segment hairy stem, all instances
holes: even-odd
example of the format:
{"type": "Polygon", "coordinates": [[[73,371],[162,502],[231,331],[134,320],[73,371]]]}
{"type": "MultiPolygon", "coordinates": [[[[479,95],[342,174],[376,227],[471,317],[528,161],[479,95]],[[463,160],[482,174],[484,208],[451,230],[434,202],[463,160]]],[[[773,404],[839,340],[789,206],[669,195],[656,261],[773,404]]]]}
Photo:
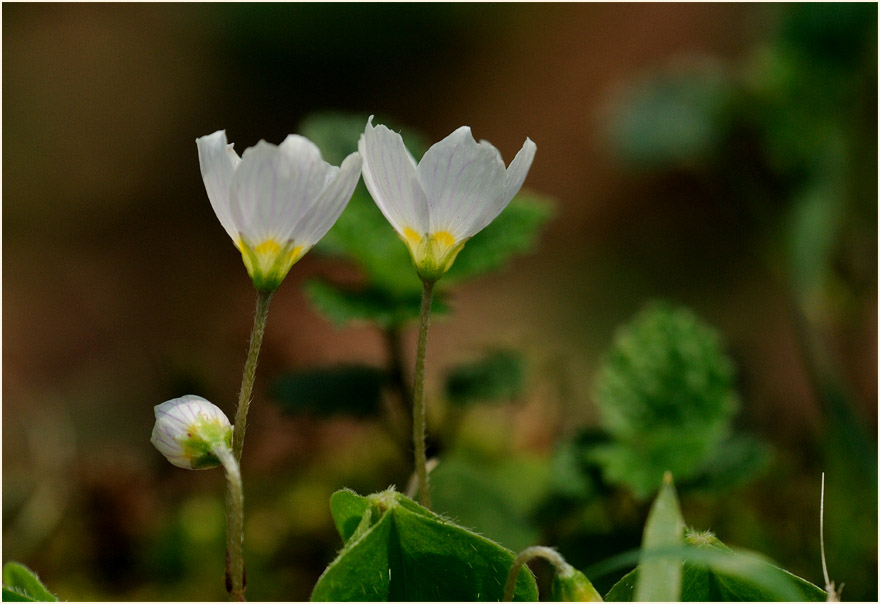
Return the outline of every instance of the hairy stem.
{"type": "Polygon", "coordinates": [[[242,452],[247,420],[247,415],[253,389],[258,358],[266,326],[270,302],[274,292],[259,291],[258,297],[247,357],[244,368],[238,403],[235,416],[233,439],[233,451],[236,461],[240,461],[242,452]]]}
{"type": "Polygon", "coordinates": [[[517,580],[521,569],[525,564],[535,558],[540,557],[545,559],[552,563],[555,568],[557,574],[564,576],[571,574],[574,570],[557,551],[549,547],[543,546],[533,546],[525,549],[517,555],[510,569],[504,591],[503,602],[512,602],[517,580]]]}
{"type": "Polygon", "coordinates": [[[243,508],[244,502],[241,476],[239,464],[228,447],[224,445],[214,448],[213,452],[221,462],[225,471],[227,480],[226,515],[226,545],[227,553],[226,586],[230,601],[245,601],[245,574],[243,552],[243,508]]]}
{"type": "Polygon", "coordinates": [[[420,312],[420,318],[415,371],[413,383],[413,438],[416,474],[418,479],[420,503],[430,509],[430,501],[427,471],[426,450],[426,418],[424,394],[424,371],[433,287],[433,282],[423,281],[423,288],[420,312]]]}

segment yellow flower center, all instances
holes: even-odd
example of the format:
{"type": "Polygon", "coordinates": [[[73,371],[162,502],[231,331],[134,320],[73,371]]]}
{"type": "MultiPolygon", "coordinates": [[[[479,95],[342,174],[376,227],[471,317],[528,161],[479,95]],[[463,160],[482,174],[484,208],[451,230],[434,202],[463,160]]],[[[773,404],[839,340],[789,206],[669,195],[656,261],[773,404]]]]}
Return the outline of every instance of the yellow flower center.
{"type": "Polygon", "coordinates": [[[237,244],[242,254],[244,263],[257,289],[264,291],[275,291],[291,268],[307,251],[300,245],[295,245],[292,240],[282,243],[272,238],[267,239],[253,246],[240,237],[237,244]]]}
{"type": "Polygon", "coordinates": [[[439,231],[435,233],[421,235],[411,227],[405,227],[403,231],[403,239],[410,251],[415,266],[421,278],[433,282],[440,278],[450,267],[466,241],[457,241],[449,231],[439,231]]]}

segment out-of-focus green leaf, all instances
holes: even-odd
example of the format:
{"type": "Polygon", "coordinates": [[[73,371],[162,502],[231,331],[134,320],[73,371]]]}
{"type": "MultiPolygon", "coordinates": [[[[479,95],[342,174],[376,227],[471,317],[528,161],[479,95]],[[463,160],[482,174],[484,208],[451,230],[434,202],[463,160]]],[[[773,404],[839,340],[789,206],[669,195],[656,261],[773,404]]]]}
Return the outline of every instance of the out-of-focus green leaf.
{"type": "MultiPolygon", "coordinates": [[[[700,533],[689,530],[685,537],[686,545],[678,550],[669,550],[661,555],[675,555],[683,559],[681,601],[826,601],[826,592],[813,584],[784,570],[757,556],[732,551],[709,532],[700,533]]],[[[617,582],[605,596],[606,601],[634,601],[635,590],[638,583],[641,567],[637,567],[617,582]]]]}
{"type": "Polygon", "coordinates": [[[321,151],[323,159],[332,165],[339,166],[346,157],[357,150],[359,137],[364,132],[368,117],[364,115],[330,111],[310,114],[300,123],[299,132],[318,146],[321,151]]]}
{"type": "MultiPolygon", "coordinates": [[[[460,527],[429,511],[396,492],[390,490],[362,498],[364,515],[337,558],[329,565],[319,579],[312,594],[312,601],[366,601],[370,600],[443,601],[499,601],[503,594],[503,586],[515,556],[512,552],[487,539],[460,527]]],[[[537,588],[533,575],[527,571],[519,575],[514,596],[515,601],[537,601],[537,588]]],[[[344,505],[345,527],[353,524],[351,511],[356,508],[349,491],[344,505]]]]}
{"type": "Polygon", "coordinates": [[[726,137],[730,120],[730,107],[735,89],[731,78],[721,65],[706,58],[670,66],[662,71],[651,74],[634,83],[615,103],[609,134],[612,145],[622,157],[630,161],[648,165],[672,165],[706,159],[721,149],[726,137]]]}
{"type": "MultiPolygon", "coordinates": [[[[323,280],[311,280],[306,285],[306,292],[313,305],[325,316],[338,326],[353,322],[362,322],[373,323],[383,328],[400,326],[407,322],[418,318],[421,300],[421,294],[414,291],[398,294],[376,287],[369,287],[358,289],[346,289],[323,280]]],[[[438,292],[433,298],[432,307],[432,315],[437,316],[448,313],[449,309],[442,292],[438,292]]]]}
{"type": "Polygon", "coordinates": [[[446,378],[446,394],[451,403],[463,405],[476,402],[507,401],[515,398],[522,391],[525,379],[525,361],[518,351],[506,349],[493,351],[478,361],[459,365],[450,370],[446,378]]]}
{"type": "Polygon", "coordinates": [[[351,260],[363,270],[371,287],[384,290],[395,295],[416,294],[420,296],[422,284],[415,271],[408,250],[362,185],[356,189],[347,207],[335,224],[316,247],[318,251],[343,256],[351,260]]]}
{"type": "Polygon", "coordinates": [[[589,441],[584,443],[580,433],[575,438],[562,441],[558,443],[551,460],[551,481],[550,488],[554,494],[569,498],[585,499],[595,492],[596,488],[595,482],[590,475],[588,458],[585,454],[585,449],[592,447],[594,443],[589,441]]]}
{"type": "Polygon", "coordinates": [[[276,380],[272,387],[271,396],[277,401],[285,412],[292,413],[308,412],[322,417],[337,414],[350,414],[360,417],[376,416],[380,408],[382,388],[387,378],[386,372],[377,368],[361,365],[339,365],[341,366],[309,369],[287,373],[276,380]]]}
{"type": "Polygon", "coordinates": [[[3,601],[24,601],[53,602],[58,601],[57,597],[46,588],[33,571],[22,564],[15,562],[7,562],[3,567],[3,601]]]}
{"type": "Polygon", "coordinates": [[[529,193],[519,193],[496,219],[467,242],[452,266],[443,278],[440,283],[457,282],[499,269],[509,262],[514,256],[528,253],[534,250],[541,229],[553,215],[553,203],[548,198],[529,193]]]}
{"type": "Polygon", "coordinates": [[[734,366],[723,350],[719,334],[687,309],[654,303],[639,313],[635,319],[616,333],[612,346],[603,359],[596,382],[596,400],[599,408],[601,424],[613,438],[613,442],[597,447],[591,456],[601,464],[608,482],[627,484],[640,497],[648,496],[668,469],[681,481],[693,478],[718,445],[730,433],[730,420],[737,407],[737,399],[733,386],[734,366]]]}
{"type": "Polygon", "coordinates": [[[808,306],[813,305],[822,298],[832,273],[835,248],[846,208],[842,198],[843,191],[832,182],[825,182],[809,188],[796,198],[788,218],[788,256],[790,264],[789,271],[792,286],[797,296],[808,306]]]}
{"type": "MultiPolygon", "coordinates": [[[[312,113],[301,122],[299,130],[302,135],[308,138],[318,146],[325,161],[337,166],[351,153],[358,150],[358,142],[366,127],[369,115],[332,111],[312,113]]],[[[425,137],[419,132],[404,128],[400,129],[393,123],[380,118],[374,118],[373,124],[383,123],[395,131],[400,131],[407,148],[414,157],[421,157],[428,146],[425,137]]]]}
{"type": "Polygon", "coordinates": [[[431,488],[433,509],[455,520],[459,524],[471,528],[516,552],[539,541],[540,533],[531,516],[544,493],[549,479],[547,463],[542,460],[517,456],[492,463],[469,456],[453,453],[443,457],[431,474],[431,488]]]}
{"type": "Polygon", "coordinates": [[[694,480],[689,482],[687,486],[708,490],[723,490],[743,484],[757,475],[767,467],[770,462],[772,454],[770,447],[764,443],[750,436],[734,435],[718,445],[714,452],[702,467],[699,474],[694,480]]]}
{"type": "Polygon", "coordinates": [[[651,558],[650,553],[655,550],[676,546],[682,544],[684,533],[684,522],[679,505],[671,474],[667,473],[664,477],[661,489],[651,508],[646,523],[642,545],[642,552],[646,555],[640,565],[640,572],[636,585],[636,601],[658,602],[663,601],[679,601],[681,592],[682,564],[681,560],[673,556],[651,558]]]}

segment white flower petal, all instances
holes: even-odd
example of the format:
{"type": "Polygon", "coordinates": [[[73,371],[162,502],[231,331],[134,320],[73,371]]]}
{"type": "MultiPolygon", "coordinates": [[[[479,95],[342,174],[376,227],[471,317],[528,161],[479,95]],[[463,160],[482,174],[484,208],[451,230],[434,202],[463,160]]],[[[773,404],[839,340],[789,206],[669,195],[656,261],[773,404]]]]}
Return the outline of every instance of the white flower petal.
{"type": "Polygon", "coordinates": [[[406,148],[400,135],[391,131],[383,125],[373,127],[371,116],[359,141],[358,149],[363,160],[363,177],[368,190],[379,208],[398,233],[403,236],[406,229],[412,229],[422,236],[427,232],[429,225],[427,200],[417,178],[415,161],[406,148]]]}
{"type": "Polygon", "coordinates": [[[297,223],[309,210],[324,188],[330,166],[321,159],[320,153],[315,145],[303,137],[291,134],[279,147],[263,141],[245,151],[232,179],[230,205],[230,213],[243,238],[254,244],[270,239],[282,243],[288,240],[297,223]]]}
{"type": "Polygon", "coordinates": [[[465,126],[458,129],[444,139],[432,146],[425,154],[418,166],[418,176],[429,202],[430,233],[448,232],[458,241],[468,238],[485,225],[475,227],[475,220],[480,217],[485,207],[495,207],[502,203],[506,179],[505,167],[496,149],[488,143],[476,143],[469,128],[465,126]]]}
{"type": "Polygon", "coordinates": [[[487,226],[503,211],[522,186],[534,157],[537,145],[527,138],[523,146],[509,166],[506,172],[503,196],[491,203],[483,204],[473,215],[468,237],[472,236],[487,226]]]}
{"type": "Polygon", "coordinates": [[[328,173],[329,179],[327,185],[311,209],[297,224],[292,234],[292,239],[299,245],[306,249],[313,247],[327,232],[335,223],[347,205],[360,177],[362,166],[362,162],[360,154],[355,152],[345,158],[340,168],[333,167],[328,173]]]}
{"type": "Polygon", "coordinates": [[[507,170],[506,196],[508,201],[514,197],[521,187],[528,173],[536,152],[536,144],[527,137],[523,146],[509,166],[507,170]]]}
{"type": "Polygon", "coordinates": [[[214,133],[196,139],[198,150],[201,173],[210,202],[222,226],[234,241],[239,237],[229,209],[230,187],[232,177],[240,161],[239,157],[233,149],[233,145],[227,143],[225,130],[220,130],[214,133]]]}

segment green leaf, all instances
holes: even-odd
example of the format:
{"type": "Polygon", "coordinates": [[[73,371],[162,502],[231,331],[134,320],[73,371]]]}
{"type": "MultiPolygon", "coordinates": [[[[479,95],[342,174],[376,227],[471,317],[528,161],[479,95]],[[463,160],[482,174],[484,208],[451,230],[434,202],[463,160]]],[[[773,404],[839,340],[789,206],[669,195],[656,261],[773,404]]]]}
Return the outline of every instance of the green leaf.
{"type": "Polygon", "coordinates": [[[663,303],[652,303],[616,333],[611,347],[603,358],[596,382],[596,398],[602,427],[614,438],[611,443],[597,448],[591,455],[601,466],[608,482],[629,486],[640,499],[649,496],[665,471],[670,470],[681,482],[695,477],[719,444],[726,439],[730,431],[731,418],[739,405],[734,386],[734,366],[723,350],[720,335],[688,309],[663,303]]]}
{"type": "Polygon", "coordinates": [[[513,350],[495,350],[478,361],[459,365],[453,368],[447,375],[445,388],[447,397],[454,405],[465,405],[473,402],[506,401],[513,399],[522,391],[525,379],[525,364],[521,354],[513,350]]]}
{"type": "MultiPolygon", "coordinates": [[[[327,568],[318,580],[311,597],[313,601],[396,600],[423,601],[498,601],[502,598],[504,584],[515,555],[495,543],[442,518],[396,492],[391,490],[361,498],[347,490],[335,503],[334,522],[347,528],[340,531],[350,535],[339,555],[327,568]],[[355,532],[349,532],[358,508],[365,510],[355,532]]],[[[522,572],[519,577],[514,599],[520,601],[537,601],[537,586],[531,572],[522,572]]]]}
{"type": "MultiPolygon", "coordinates": [[[[667,473],[664,478],[662,487],[650,510],[646,523],[642,545],[642,553],[649,553],[653,550],[674,546],[681,544],[684,532],[684,522],[674,487],[671,474],[667,473]]],[[[636,601],[678,601],[681,593],[681,578],[682,568],[680,560],[672,556],[643,559],[639,579],[636,583],[636,601]]]]}
{"type": "Polygon", "coordinates": [[[23,594],[15,590],[13,590],[4,586],[2,589],[2,601],[25,602],[34,602],[39,601],[23,594]]]}
{"type": "Polygon", "coordinates": [[[443,457],[442,461],[431,473],[431,490],[433,509],[455,520],[459,524],[466,527],[478,528],[480,533],[514,551],[519,551],[539,541],[541,534],[531,516],[546,492],[549,475],[547,464],[540,460],[517,455],[492,463],[464,454],[458,451],[443,457]]]}
{"type": "Polygon", "coordinates": [[[720,443],[712,455],[701,468],[699,476],[694,480],[689,482],[689,487],[694,487],[705,490],[718,490],[729,489],[743,484],[764,470],[768,465],[772,457],[772,451],[768,445],[750,436],[735,435],[720,443]]]}
{"type": "Polygon", "coordinates": [[[363,365],[351,364],[332,367],[307,369],[288,373],[277,379],[271,388],[271,395],[287,413],[310,413],[320,416],[329,416],[337,414],[350,414],[359,417],[368,417],[377,415],[380,409],[382,389],[387,377],[385,370],[363,365]]]}
{"type": "Polygon", "coordinates": [[[736,91],[732,81],[721,65],[704,61],[683,65],[677,65],[649,75],[636,83],[617,100],[610,124],[610,141],[617,153],[627,160],[645,165],[667,165],[698,161],[722,150],[731,121],[731,105],[736,91]]]}
{"type": "Polygon", "coordinates": [[[369,287],[379,289],[394,295],[421,294],[421,282],[417,275],[406,246],[378,208],[363,185],[359,185],[347,207],[335,224],[316,247],[316,251],[344,257],[354,262],[366,275],[369,287]]]}
{"type": "Polygon", "coordinates": [[[550,199],[529,193],[519,193],[502,213],[482,231],[478,233],[465,244],[452,266],[443,278],[442,283],[458,282],[499,269],[509,262],[514,256],[528,253],[534,250],[541,227],[552,217],[554,208],[550,199]]]}
{"type": "MultiPolygon", "coordinates": [[[[306,292],[313,305],[324,315],[338,326],[351,322],[363,322],[374,323],[383,328],[399,326],[418,317],[421,299],[420,292],[397,293],[375,286],[356,289],[346,288],[321,280],[311,280],[306,285],[306,292]]],[[[432,312],[435,316],[447,313],[449,308],[441,295],[435,295],[432,306],[432,312]]]]}
{"type": "MultiPolygon", "coordinates": [[[[683,559],[681,601],[825,601],[826,592],[815,585],[780,568],[760,557],[746,552],[733,552],[709,532],[701,533],[691,531],[685,537],[686,545],[677,549],[670,549],[658,553],[662,555],[675,555],[683,559]]],[[[605,601],[632,601],[638,581],[641,567],[637,567],[617,582],[605,596],[605,601]]]]}
{"type": "Polygon", "coordinates": [[[3,601],[28,601],[51,602],[58,601],[56,596],[47,589],[32,570],[17,562],[7,562],[3,567],[3,601]]]}
{"type": "Polygon", "coordinates": [[[337,529],[344,543],[348,541],[356,531],[362,520],[370,509],[371,505],[367,499],[358,495],[353,491],[346,489],[335,492],[331,497],[330,502],[331,514],[337,529]]]}
{"type": "MultiPolygon", "coordinates": [[[[301,122],[299,130],[302,135],[308,138],[318,146],[325,161],[337,166],[351,153],[358,150],[358,141],[366,126],[369,115],[331,111],[311,113],[301,122]]],[[[416,157],[421,157],[428,146],[425,137],[419,132],[403,129],[402,137],[408,150],[416,157]]],[[[375,118],[373,124],[382,123],[396,131],[402,130],[383,118],[375,118]]]]}

